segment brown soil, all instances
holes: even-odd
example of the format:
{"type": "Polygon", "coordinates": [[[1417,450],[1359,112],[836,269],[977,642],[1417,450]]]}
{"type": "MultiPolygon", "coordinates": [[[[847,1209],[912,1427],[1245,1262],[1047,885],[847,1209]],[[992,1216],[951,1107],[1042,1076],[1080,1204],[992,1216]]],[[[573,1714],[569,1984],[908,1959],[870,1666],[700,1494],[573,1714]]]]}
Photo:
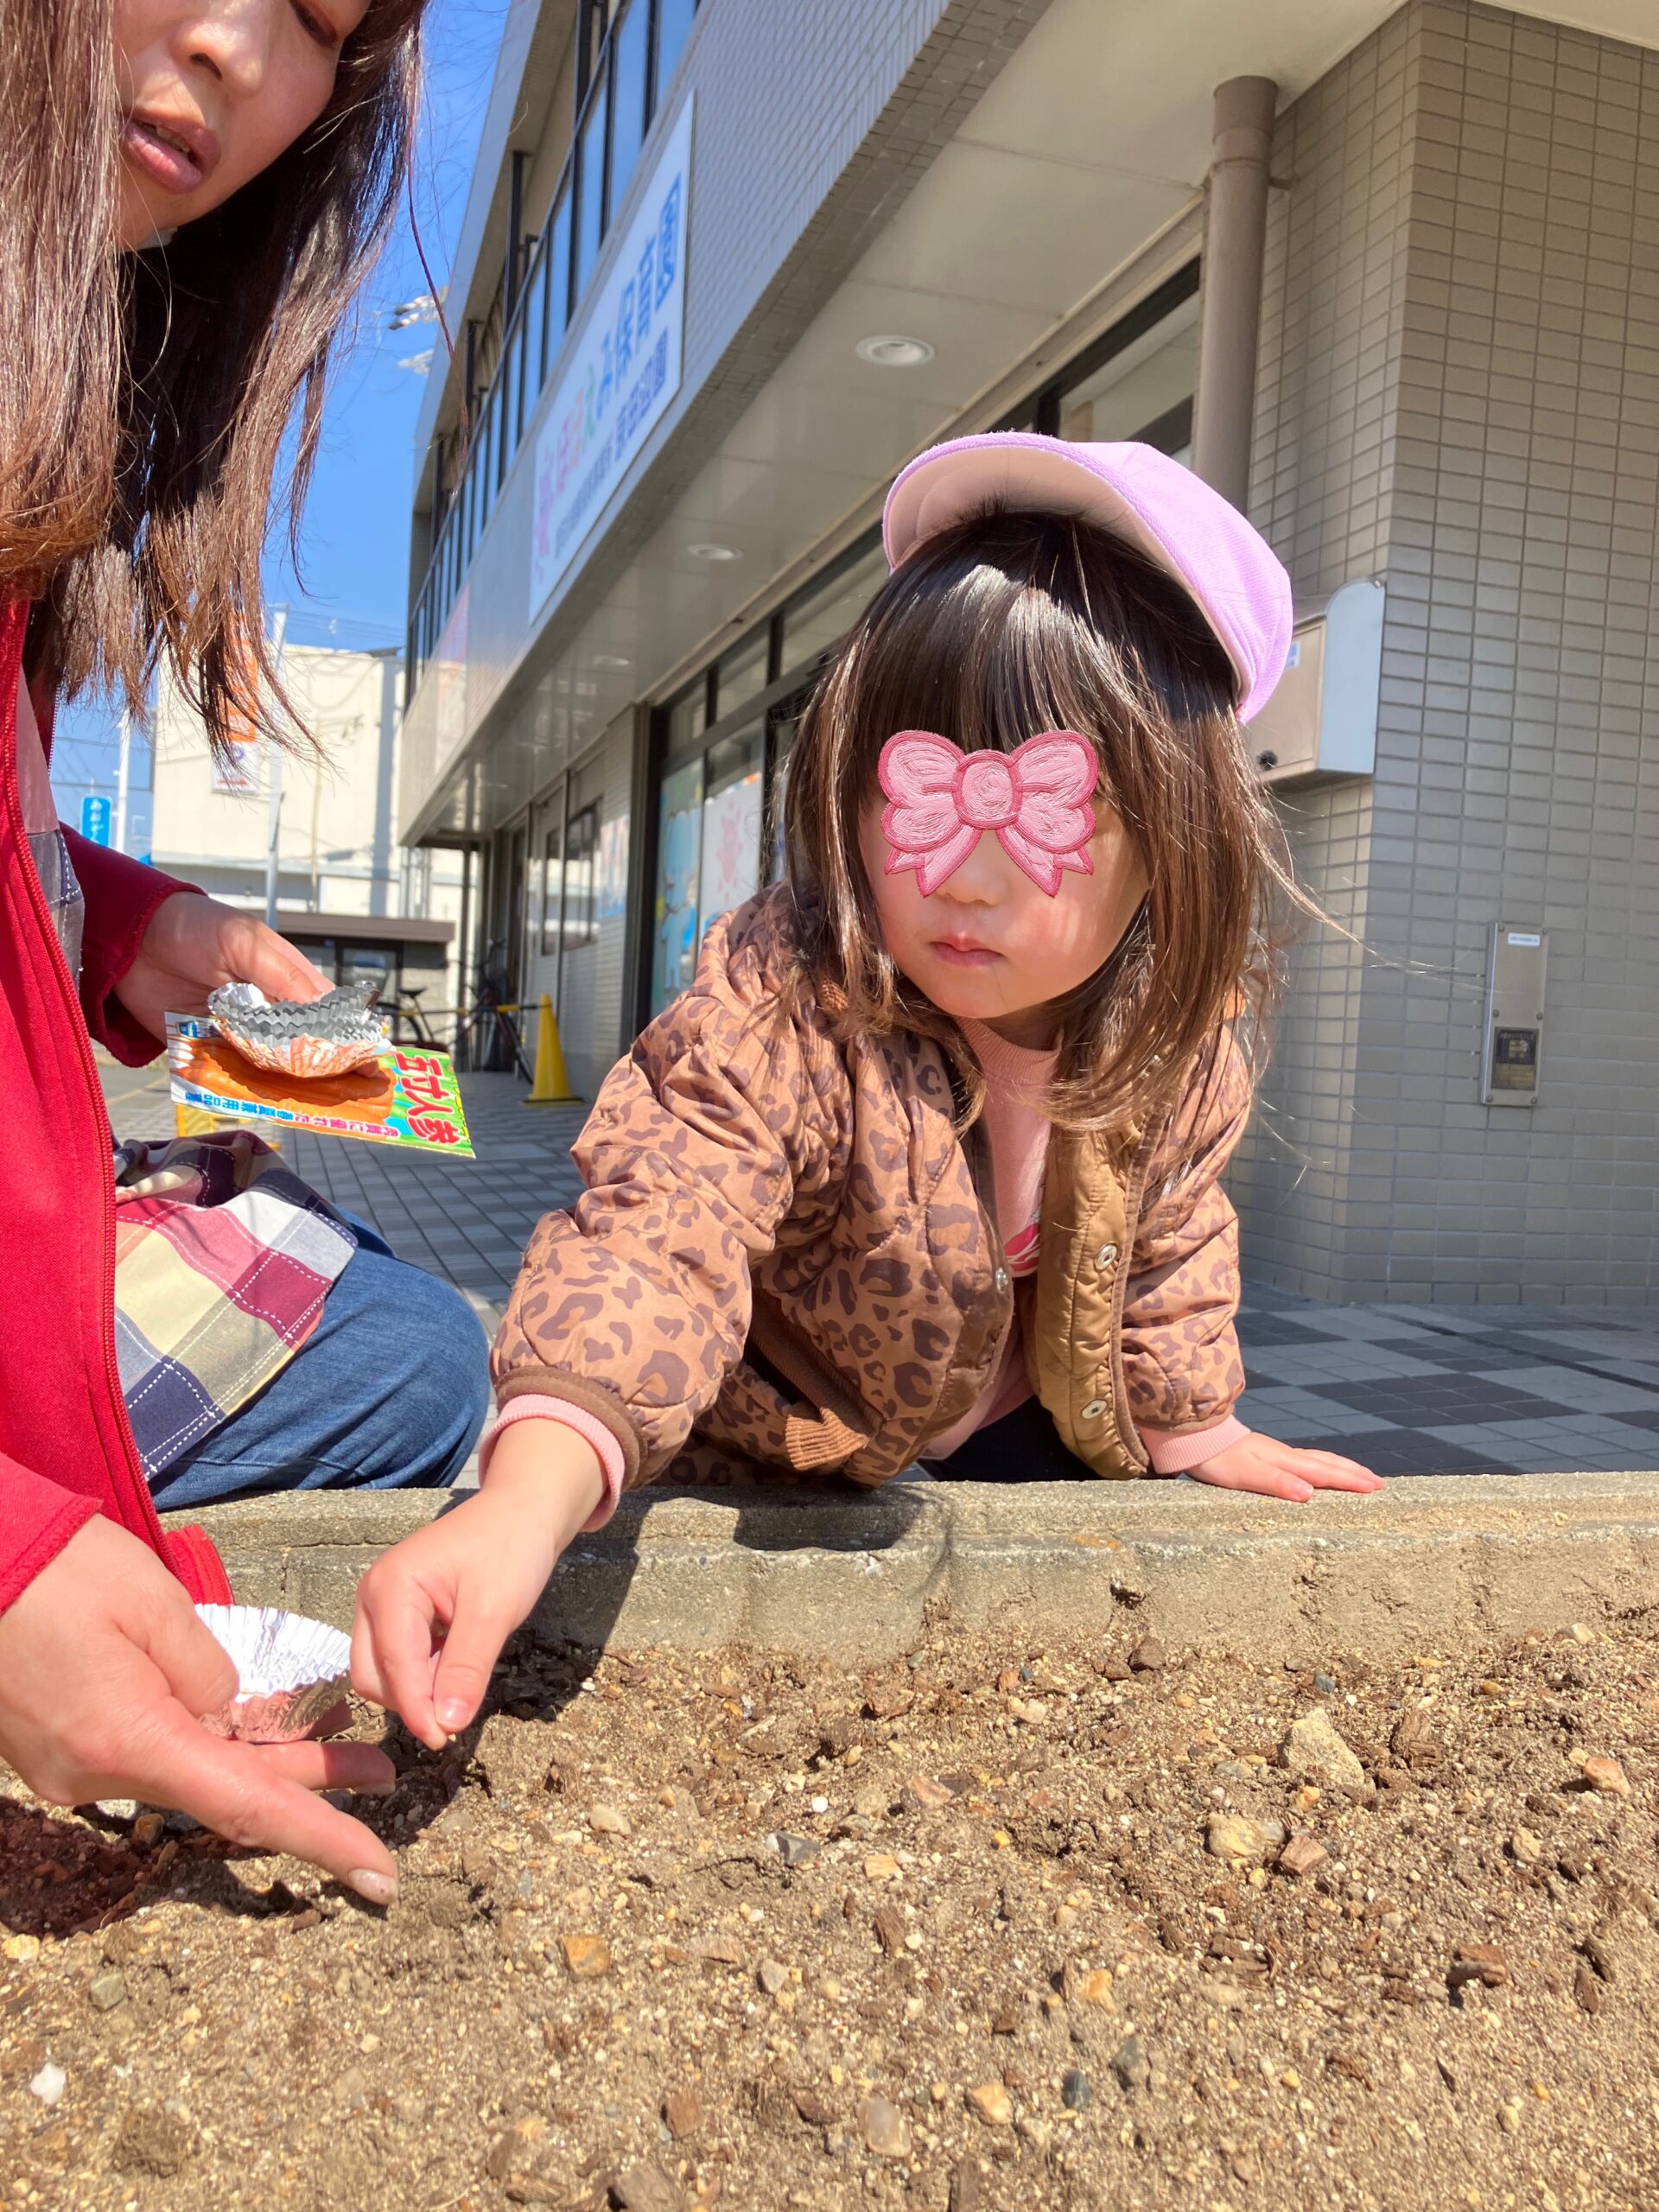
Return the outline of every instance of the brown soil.
{"type": "Polygon", "coordinates": [[[483,1729],[440,1759],[394,1742],[404,1780],[375,1818],[402,1847],[403,1893],[381,1916],[288,1864],[234,1856],[202,1834],[156,1840],[153,1821],[46,1815],[15,1790],[0,1808],[0,2205],[110,2208],[629,2206],[634,2212],[870,2205],[1003,2212],[1035,2207],[1649,2208],[1658,2202],[1654,1799],[1659,1650],[1650,1640],[1560,1638],[1382,1665],[1332,1653],[1143,1658],[941,1634],[906,1661],[864,1674],[750,1654],[519,1656],[483,1729]],[[1278,1763],[1290,1724],[1320,1709],[1363,1764],[1357,1786],[1307,1783],[1278,1763]]]}

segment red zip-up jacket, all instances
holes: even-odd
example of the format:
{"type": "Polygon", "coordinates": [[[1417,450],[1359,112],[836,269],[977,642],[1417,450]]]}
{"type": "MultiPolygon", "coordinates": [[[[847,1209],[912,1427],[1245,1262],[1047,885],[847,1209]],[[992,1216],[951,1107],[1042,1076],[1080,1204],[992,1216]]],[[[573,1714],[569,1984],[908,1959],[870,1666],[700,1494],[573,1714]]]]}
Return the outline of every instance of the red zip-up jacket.
{"type": "MultiPolygon", "coordinates": [[[[16,601],[0,608],[0,1611],[8,1606],[98,1511],[147,1541],[200,1602],[230,1602],[230,1587],[213,1548],[196,1529],[163,1535],[135,1448],[118,1375],[114,1318],[115,1215],[109,1128],[88,1032],[126,1065],[142,1065],[162,1049],[112,996],[159,905],[187,885],[66,830],[86,907],[79,998],[33,864],[22,812],[17,768],[16,695],[29,610],[16,601]]],[[[41,715],[42,738],[49,743],[49,715],[41,715]]]]}

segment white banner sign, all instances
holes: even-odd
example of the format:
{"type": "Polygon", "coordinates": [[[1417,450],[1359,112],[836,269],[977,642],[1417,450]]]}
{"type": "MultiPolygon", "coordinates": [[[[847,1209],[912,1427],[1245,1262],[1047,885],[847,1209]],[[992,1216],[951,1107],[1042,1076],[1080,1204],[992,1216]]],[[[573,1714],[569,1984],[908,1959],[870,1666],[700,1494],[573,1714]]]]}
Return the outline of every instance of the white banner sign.
{"type": "Polygon", "coordinates": [[[537,445],[530,573],[530,616],[532,620],[573,562],[629,465],[677,391],[681,377],[692,110],[690,98],[658,162],[606,283],[587,318],[582,337],[558,384],[537,445]]]}

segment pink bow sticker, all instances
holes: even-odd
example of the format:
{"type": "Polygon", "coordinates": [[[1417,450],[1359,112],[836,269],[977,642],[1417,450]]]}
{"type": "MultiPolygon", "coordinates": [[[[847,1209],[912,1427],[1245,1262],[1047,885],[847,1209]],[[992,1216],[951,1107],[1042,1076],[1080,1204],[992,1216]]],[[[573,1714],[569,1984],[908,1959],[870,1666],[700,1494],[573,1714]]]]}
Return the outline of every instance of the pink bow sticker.
{"type": "Polygon", "coordinates": [[[924,897],[934,892],[972,852],[982,831],[994,830],[1008,857],[1048,896],[1055,896],[1064,871],[1093,874],[1088,846],[1096,827],[1090,799],[1098,779],[1098,760],[1092,745],[1073,731],[1050,732],[1033,737],[1009,754],[985,749],[967,753],[940,735],[923,731],[904,731],[890,738],[880,751],[878,772],[880,786],[890,802],[883,810],[882,831],[890,847],[887,874],[914,869],[924,897]]]}

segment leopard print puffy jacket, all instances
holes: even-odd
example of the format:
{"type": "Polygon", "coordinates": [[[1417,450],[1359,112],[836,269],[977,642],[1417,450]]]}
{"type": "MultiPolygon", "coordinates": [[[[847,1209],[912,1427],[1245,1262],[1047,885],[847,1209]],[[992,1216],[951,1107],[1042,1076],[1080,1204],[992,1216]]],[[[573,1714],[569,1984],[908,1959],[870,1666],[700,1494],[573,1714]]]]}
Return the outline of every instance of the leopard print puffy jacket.
{"type": "Polygon", "coordinates": [[[1019,1298],[1030,1379],[1066,1446],[1100,1477],[1132,1478],[1147,1466],[1136,1424],[1170,1433],[1208,1427],[1230,1413],[1244,1382],[1232,1324],[1239,1290],[1235,1214],[1217,1180],[1250,1109],[1244,1061],[1230,1039],[1162,1129],[1139,1139],[1054,1132],[1047,1160],[1037,1276],[1012,1286],[989,1210],[989,1157],[977,1127],[959,1136],[949,1063],[935,1042],[907,1034],[841,1045],[809,995],[779,995],[796,963],[783,899],[766,893],[710,927],[693,985],[652,1023],[606,1080],[574,1152],[587,1190],[573,1210],[546,1214],[534,1231],[494,1349],[498,1399],[543,1392],[583,1406],[607,1423],[622,1447],[629,1487],[656,1479],[727,1481],[835,1473],[872,1486],[898,1473],[974,1402],[996,1370],[1019,1298]]]}

